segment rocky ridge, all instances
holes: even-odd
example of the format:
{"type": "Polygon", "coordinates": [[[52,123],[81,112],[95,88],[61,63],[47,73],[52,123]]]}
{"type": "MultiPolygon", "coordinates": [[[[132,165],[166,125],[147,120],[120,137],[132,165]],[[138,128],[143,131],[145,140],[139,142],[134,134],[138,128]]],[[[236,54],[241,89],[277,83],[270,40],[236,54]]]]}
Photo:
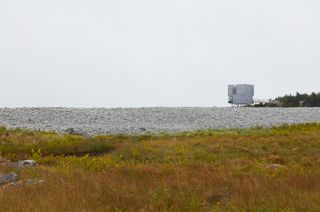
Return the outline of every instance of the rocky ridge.
{"type": "Polygon", "coordinates": [[[214,107],[210,108],[12,108],[0,108],[0,125],[10,128],[17,128],[36,129],[52,131],[56,131],[60,133],[93,135],[104,134],[141,134],[163,132],[177,132],[211,129],[249,128],[259,126],[263,126],[267,127],[280,125],[285,123],[290,124],[320,122],[320,108],[217,108],[214,107]]]}

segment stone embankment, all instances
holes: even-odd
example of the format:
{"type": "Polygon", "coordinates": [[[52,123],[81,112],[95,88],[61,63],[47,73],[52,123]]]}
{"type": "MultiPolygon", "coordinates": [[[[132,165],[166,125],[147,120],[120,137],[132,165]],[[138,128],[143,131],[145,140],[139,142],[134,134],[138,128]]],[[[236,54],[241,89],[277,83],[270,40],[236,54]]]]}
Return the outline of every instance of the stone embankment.
{"type": "Polygon", "coordinates": [[[0,125],[10,128],[17,128],[36,129],[52,131],[56,131],[60,133],[93,135],[102,134],[141,134],[163,132],[175,132],[214,129],[249,128],[259,126],[269,127],[284,124],[292,124],[316,122],[320,122],[320,108],[217,108],[213,107],[211,108],[116,108],[112,109],[104,108],[0,108],[0,125]]]}

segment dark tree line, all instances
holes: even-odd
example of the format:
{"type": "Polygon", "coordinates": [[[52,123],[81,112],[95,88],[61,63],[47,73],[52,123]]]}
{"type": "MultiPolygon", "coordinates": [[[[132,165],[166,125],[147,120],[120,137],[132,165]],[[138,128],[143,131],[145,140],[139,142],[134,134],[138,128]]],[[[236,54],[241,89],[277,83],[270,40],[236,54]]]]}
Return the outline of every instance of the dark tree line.
{"type": "Polygon", "coordinates": [[[278,97],[275,99],[267,103],[264,103],[256,104],[255,107],[320,107],[320,93],[316,93],[314,92],[310,94],[301,94],[297,92],[295,95],[286,95],[282,97],[278,97]]]}

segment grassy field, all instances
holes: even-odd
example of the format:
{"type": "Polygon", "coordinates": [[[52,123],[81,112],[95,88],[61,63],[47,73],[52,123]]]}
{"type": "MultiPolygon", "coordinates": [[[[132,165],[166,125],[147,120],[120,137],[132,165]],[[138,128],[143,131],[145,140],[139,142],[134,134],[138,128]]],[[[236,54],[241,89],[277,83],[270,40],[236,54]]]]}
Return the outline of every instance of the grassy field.
{"type": "MultiPolygon", "coordinates": [[[[21,179],[45,179],[44,183],[37,185],[27,185],[19,187],[5,186],[0,187],[0,211],[193,211],[320,211],[320,124],[306,124],[304,125],[284,126],[270,129],[260,128],[245,130],[213,130],[174,134],[130,136],[98,136],[90,138],[78,135],[61,135],[50,132],[0,129],[0,148],[1,156],[14,161],[21,159],[35,159],[39,166],[16,171],[21,179]]],[[[0,173],[6,173],[14,170],[0,165],[0,173]]]]}

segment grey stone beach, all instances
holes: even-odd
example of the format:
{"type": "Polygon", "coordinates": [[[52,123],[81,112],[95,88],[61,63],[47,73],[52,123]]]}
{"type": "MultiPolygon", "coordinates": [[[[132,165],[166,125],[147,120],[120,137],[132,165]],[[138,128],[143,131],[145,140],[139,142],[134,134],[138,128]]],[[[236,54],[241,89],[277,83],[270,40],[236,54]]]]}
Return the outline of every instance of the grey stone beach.
{"type": "Polygon", "coordinates": [[[0,108],[0,125],[10,128],[36,129],[66,133],[70,131],[88,135],[109,134],[139,134],[153,132],[173,132],[190,131],[202,129],[219,129],[242,128],[249,128],[259,126],[269,127],[287,123],[288,124],[320,122],[320,108],[214,108],[193,108],[188,108],[86,108],[0,108]]]}

